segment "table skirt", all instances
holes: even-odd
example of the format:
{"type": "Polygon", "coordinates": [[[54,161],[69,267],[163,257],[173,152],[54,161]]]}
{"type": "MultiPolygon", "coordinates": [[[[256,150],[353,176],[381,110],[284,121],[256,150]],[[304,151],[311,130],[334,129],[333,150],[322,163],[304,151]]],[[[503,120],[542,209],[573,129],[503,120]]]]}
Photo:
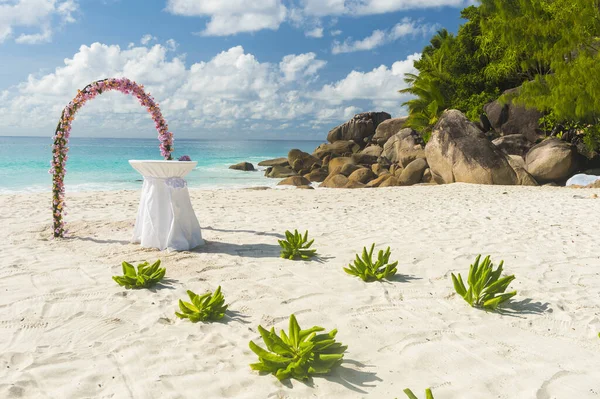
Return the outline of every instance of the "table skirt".
{"type": "Polygon", "coordinates": [[[142,247],[164,249],[179,251],[189,250],[204,244],[199,223],[192,207],[186,181],[182,178],[157,178],[145,176],[143,184],[139,208],[133,235],[132,242],[140,243],[142,247]]]}

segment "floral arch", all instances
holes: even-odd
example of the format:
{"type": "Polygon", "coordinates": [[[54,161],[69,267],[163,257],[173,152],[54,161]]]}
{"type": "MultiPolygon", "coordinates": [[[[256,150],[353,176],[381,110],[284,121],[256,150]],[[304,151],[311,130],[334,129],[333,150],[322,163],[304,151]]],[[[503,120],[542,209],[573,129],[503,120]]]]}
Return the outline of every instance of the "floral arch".
{"type": "Polygon", "coordinates": [[[173,136],[170,132],[158,106],[150,95],[144,92],[143,86],[125,78],[118,79],[112,78],[93,82],[78,92],[77,96],[64,108],[55,132],[52,150],[53,156],[49,173],[53,175],[53,185],[52,189],[53,199],[52,203],[53,219],[53,237],[63,237],[66,232],[63,216],[65,205],[64,196],[65,192],[64,179],[66,172],[66,164],[68,157],[68,144],[72,122],[76,113],[85,103],[106,91],[115,90],[136,96],[142,106],[146,107],[153,119],[158,132],[159,146],[162,155],[167,160],[171,160],[171,154],[173,150],[173,136]]]}

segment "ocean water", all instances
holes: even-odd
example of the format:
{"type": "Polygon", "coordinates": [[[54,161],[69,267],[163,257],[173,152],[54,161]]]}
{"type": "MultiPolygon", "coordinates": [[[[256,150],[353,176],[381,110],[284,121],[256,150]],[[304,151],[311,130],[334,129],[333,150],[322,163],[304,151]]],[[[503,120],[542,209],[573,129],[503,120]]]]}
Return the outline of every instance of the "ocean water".
{"type": "MultiPolygon", "coordinates": [[[[257,168],[257,163],[266,159],[286,156],[290,149],[297,148],[310,153],[322,142],[316,141],[295,141],[261,140],[233,141],[179,139],[175,136],[174,157],[188,155],[199,164],[186,178],[190,188],[236,188],[256,186],[275,186],[279,180],[264,177],[264,172],[245,172],[227,169],[230,165],[244,161],[252,162],[257,168]]],[[[73,136],[70,140],[69,156],[65,181],[67,192],[104,190],[141,189],[142,177],[127,162],[131,159],[161,159],[157,139],[78,138],[73,136]]],[[[48,170],[50,166],[52,137],[0,137],[0,193],[50,191],[52,183],[48,170]]]]}

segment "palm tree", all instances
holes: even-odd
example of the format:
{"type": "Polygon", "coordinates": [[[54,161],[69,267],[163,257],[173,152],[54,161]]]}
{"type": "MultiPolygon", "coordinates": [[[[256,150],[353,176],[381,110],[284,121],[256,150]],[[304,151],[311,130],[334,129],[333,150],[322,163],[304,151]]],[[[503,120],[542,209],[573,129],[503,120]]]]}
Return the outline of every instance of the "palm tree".
{"type": "Polygon", "coordinates": [[[423,131],[427,130],[436,123],[439,116],[448,106],[449,101],[442,91],[443,84],[451,78],[443,69],[443,55],[438,57],[433,57],[429,55],[425,55],[423,59],[423,71],[418,75],[410,73],[406,74],[404,80],[410,86],[404,89],[398,91],[403,94],[410,94],[416,97],[401,104],[408,107],[409,115],[406,125],[416,130],[423,131]]]}

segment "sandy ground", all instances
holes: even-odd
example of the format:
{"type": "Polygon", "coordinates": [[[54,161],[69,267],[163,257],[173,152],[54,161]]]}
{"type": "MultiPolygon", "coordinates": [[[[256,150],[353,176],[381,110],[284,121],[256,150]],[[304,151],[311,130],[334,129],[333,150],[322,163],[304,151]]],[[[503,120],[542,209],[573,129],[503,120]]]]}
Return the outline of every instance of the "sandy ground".
{"type": "Polygon", "coordinates": [[[68,194],[70,239],[50,240],[49,194],[0,195],[0,398],[405,398],[401,390],[409,386],[422,398],[425,387],[432,387],[436,399],[467,398],[500,398],[575,399],[600,398],[600,207],[599,190],[487,186],[457,184],[362,190],[235,190],[191,191],[191,198],[208,244],[194,252],[169,253],[143,249],[129,242],[140,194],[135,191],[68,194]],[[295,313],[302,327],[317,325],[339,330],[337,338],[349,346],[343,365],[328,376],[304,382],[279,383],[271,374],[262,376],[248,368],[257,358],[248,348],[248,340],[258,340],[257,326],[286,328],[289,314],[295,313]],[[450,272],[464,272],[478,253],[491,255],[496,264],[503,258],[506,272],[516,274],[517,297],[502,314],[474,310],[453,292],[450,272]],[[399,276],[388,283],[365,283],[341,271],[363,247],[374,242],[380,247],[391,246],[393,260],[399,260],[399,276]],[[220,285],[231,310],[221,323],[195,324],[176,318],[177,302],[190,289],[200,294],[220,285]],[[121,261],[153,261],[159,257],[166,268],[171,287],[152,290],[126,290],[116,285],[110,276],[119,274],[121,261]],[[308,262],[280,260],[277,240],[286,229],[309,229],[321,258],[308,262]]]}

